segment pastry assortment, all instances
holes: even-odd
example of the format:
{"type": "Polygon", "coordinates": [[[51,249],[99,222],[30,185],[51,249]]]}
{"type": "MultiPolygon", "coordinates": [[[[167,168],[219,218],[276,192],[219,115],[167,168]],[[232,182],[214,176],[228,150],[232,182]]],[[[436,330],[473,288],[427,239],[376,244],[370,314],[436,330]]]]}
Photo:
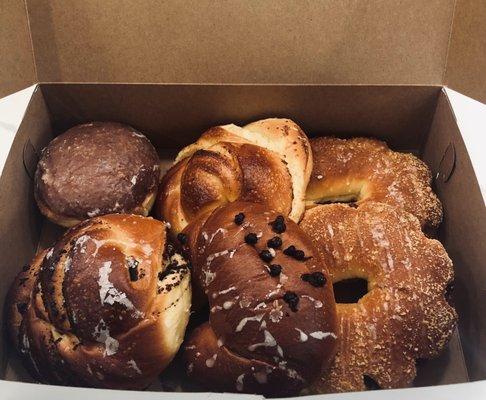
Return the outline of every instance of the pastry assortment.
{"type": "Polygon", "coordinates": [[[367,138],[340,139],[329,137],[309,139],[294,121],[272,117],[240,127],[232,124],[210,128],[194,143],[180,150],[170,171],[160,178],[158,154],[146,136],[125,124],[97,122],[76,126],[54,139],[43,152],[35,175],[35,198],[42,213],[54,223],[71,228],[51,247],[40,251],[13,281],[7,300],[7,330],[14,345],[32,376],[38,381],[52,384],[123,389],[145,389],[173,362],[183,365],[187,379],[206,391],[254,393],[272,397],[411,386],[416,374],[416,359],[436,357],[447,345],[457,322],[457,313],[447,301],[446,292],[453,279],[453,265],[441,243],[431,237],[442,220],[442,206],[431,188],[431,172],[416,156],[391,151],[384,142],[367,138]],[[364,285],[359,296],[349,288],[352,299],[342,300],[339,284],[359,279],[364,285]]]}

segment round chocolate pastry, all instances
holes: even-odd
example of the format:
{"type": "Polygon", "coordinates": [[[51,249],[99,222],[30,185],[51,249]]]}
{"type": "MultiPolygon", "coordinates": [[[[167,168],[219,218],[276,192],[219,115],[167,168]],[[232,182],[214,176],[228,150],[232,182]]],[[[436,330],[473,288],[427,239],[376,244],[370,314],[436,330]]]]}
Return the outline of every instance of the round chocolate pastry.
{"type": "Polygon", "coordinates": [[[209,321],[201,325],[191,333],[185,347],[184,357],[189,376],[211,391],[257,393],[269,396],[282,396],[296,394],[314,380],[334,356],[336,345],[336,319],[333,292],[325,266],[312,242],[293,221],[256,203],[235,202],[219,208],[189,225],[178,237],[188,252],[193,268],[193,286],[204,294],[210,309],[209,321]]]}
{"type": "Polygon", "coordinates": [[[155,149],[146,137],[129,126],[112,122],[94,122],[76,126],[52,140],[42,153],[35,176],[35,198],[42,213],[55,223],[68,227],[88,218],[111,213],[126,213],[148,215],[155,199],[159,177],[159,159],[155,149]]]}
{"type": "Polygon", "coordinates": [[[336,356],[331,365],[314,386],[315,391],[328,393],[361,390],[376,388],[397,388],[409,386],[416,375],[416,359],[435,357],[443,350],[451,336],[457,322],[457,315],[446,299],[446,291],[453,278],[452,262],[440,242],[426,237],[422,231],[418,219],[401,209],[382,203],[367,202],[355,208],[340,204],[318,206],[307,211],[300,226],[314,241],[328,268],[335,291],[337,304],[338,330],[340,339],[336,356]]]}
{"type": "Polygon", "coordinates": [[[148,386],[172,360],[183,340],[191,305],[190,273],[184,260],[166,240],[166,226],[155,219],[134,215],[114,214],[91,219],[80,224],[68,231],[53,248],[42,252],[19,274],[11,287],[7,300],[7,326],[11,339],[34,378],[45,383],[119,389],[142,389],[148,386]]]}
{"type": "Polygon", "coordinates": [[[270,209],[276,210],[296,222],[300,220],[305,209],[305,192],[312,169],[312,154],[308,138],[298,125],[289,119],[270,118],[251,123],[243,127],[229,125],[213,127],[206,132],[194,143],[181,150],[176,159],[176,163],[162,179],[155,208],[156,216],[170,223],[173,231],[177,234],[201,214],[230,202],[238,200],[264,204],[270,209]]]}
{"type": "Polygon", "coordinates": [[[311,140],[314,162],[313,170],[306,194],[307,209],[318,204],[337,202],[352,202],[359,204],[372,201],[384,203],[401,208],[417,217],[425,230],[432,230],[438,227],[442,218],[442,207],[440,201],[431,189],[431,173],[427,165],[412,154],[395,152],[389,149],[385,143],[376,139],[359,137],[350,139],[342,139],[331,137],[319,137],[311,140]]]}

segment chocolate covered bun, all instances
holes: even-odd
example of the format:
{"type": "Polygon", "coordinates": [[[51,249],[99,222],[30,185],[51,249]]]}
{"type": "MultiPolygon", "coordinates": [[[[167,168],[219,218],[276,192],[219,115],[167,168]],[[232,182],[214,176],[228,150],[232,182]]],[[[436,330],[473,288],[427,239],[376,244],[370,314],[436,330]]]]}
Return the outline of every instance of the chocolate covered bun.
{"type": "Polygon", "coordinates": [[[88,218],[111,213],[126,213],[147,215],[151,208],[156,194],[159,175],[159,159],[155,149],[147,138],[130,126],[112,122],[94,122],[76,126],[57,137],[43,150],[35,176],[35,198],[42,213],[55,223],[68,227],[88,218]]]}

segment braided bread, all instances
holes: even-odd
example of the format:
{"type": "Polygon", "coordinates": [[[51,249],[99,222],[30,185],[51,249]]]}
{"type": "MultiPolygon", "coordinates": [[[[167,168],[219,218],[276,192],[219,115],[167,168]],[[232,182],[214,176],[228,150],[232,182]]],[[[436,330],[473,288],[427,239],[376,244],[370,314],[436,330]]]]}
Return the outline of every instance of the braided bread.
{"type": "Polygon", "coordinates": [[[426,237],[421,230],[419,222],[414,216],[404,211],[382,203],[367,202],[355,208],[340,204],[318,206],[307,211],[300,226],[313,240],[327,265],[333,283],[353,278],[367,279],[368,292],[355,303],[337,303],[339,341],[337,354],[330,368],[317,383],[315,389],[319,392],[335,392],[365,390],[367,381],[374,382],[381,388],[398,388],[410,385],[416,374],[415,359],[434,357],[445,347],[457,322],[457,313],[446,301],[445,294],[447,286],[453,279],[452,263],[440,242],[426,237]]]}
{"type": "Polygon", "coordinates": [[[294,222],[255,203],[236,202],[221,207],[189,226],[179,238],[186,244],[193,269],[193,285],[206,294],[210,309],[209,321],[194,330],[186,343],[184,356],[189,376],[213,391],[258,393],[271,396],[296,394],[317,377],[322,367],[328,365],[334,354],[336,335],[335,305],[332,288],[328,283],[323,263],[312,243],[294,222]]]}
{"type": "Polygon", "coordinates": [[[254,122],[241,128],[235,125],[216,126],[204,133],[198,141],[180,151],[176,159],[176,163],[163,179],[161,183],[155,209],[156,215],[161,219],[170,222],[173,232],[178,233],[200,214],[214,209],[220,205],[238,200],[262,203],[298,222],[305,209],[305,191],[312,169],[312,155],[307,137],[301,129],[292,120],[275,118],[254,122]]]}
{"type": "Polygon", "coordinates": [[[442,218],[442,205],[430,187],[431,181],[431,173],[427,166],[420,160],[411,154],[391,151],[384,142],[375,139],[365,138],[340,139],[332,137],[322,137],[310,140],[314,158],[314,167],[307,191],[306,198],[308,208],[320,203],[352,200],[359,204],[371,201],[376,201],[399,207],[416,216],[425,230],[432,230],[438,227],[442,218]]]}
{"type": "Polygon", "coordinates": [[[162,222],[140,216],[119,214],[100,217],[85,221],[68,231],[53,248],[39,253],[30,265],[19,274],[11,288],[7,302],[8,312],[7,324],[11,338],[33,376],[40,381],[55,384],[125,389],[142,389],[149,385],[173,358],[182,341],[189,314],[191,295],[189,272],[182,259],[166,241],[166,228],[162,222]]]}

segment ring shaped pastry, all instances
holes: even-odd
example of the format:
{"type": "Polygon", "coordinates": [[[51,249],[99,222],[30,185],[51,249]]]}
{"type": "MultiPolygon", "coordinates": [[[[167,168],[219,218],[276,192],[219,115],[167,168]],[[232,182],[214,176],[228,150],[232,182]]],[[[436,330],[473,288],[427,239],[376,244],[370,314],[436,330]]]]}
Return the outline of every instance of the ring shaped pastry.
{"type": "Polygon", "coordinates": [[[318,392],[338,392],[364,390],[368,384],[373,382],[381,388],[398,388],[410,385],[416,374],[416,359],[434,357],[445,347],[457,322],[457,314],[445,299],[446,288],[453,278],[452,263],[440,242],[426,237],[420,228],[419,221],[412,215],[400,209],[381,203],[367,202],[355,208],[340,204],[318,206],[306,211],[300,226],[312,238],[329,269],[330,276],[336,288],[338,284],[354,278],[360,278],[367,281],[367,293],[354,303],[337,303],[339,341],[337,354],[329,370],[325,372],[314,388],[318,392]]]}
{"type": "Polygon", "coordinates": [[[335,324],[335,303],[324,265],[311,241],[294,222],[255,203],[234,202],[219,208],[202,220],[190,224],[182,237],[190,253],[194,285],[206,294],[210,309],[209,321],[194,329],[186,343],[184,356],[189,376],[212,391],[222,391],[256,393],[272,396],[296,394],[316,378],[322,367],[328,365],[333,356],[336,343],[335,324]]]}
{"type": "Polygon", "coordinates": [[[126,213],[148,215],[156,196],[160,172],[158,156],[155,149],[146,137],[129,126],[111,122],[94,122],[73,127],[52,140],[42,153],[35,175],[35,198],[42,213],[56,224],[68,227],[88,218],[111,213],[126,213]]]}
{"type": "Polygon", "coordinates": [[[300,221],[305,208],[305,191],[312,169],[312,155],[308,139],[300,127],[291,120],[273,118],[254,122],[241,128],[235,125],[218,126],[210,129],[201,136],[199,140],[183,149],[176,158],[176,163],[162,179],[155,208],[158,217],[170,223],[173,231],[178,234],[199,215],[226,203],[238,200],[266,204],[268,208],[278,211],[296,222],[300,221]]]}
{"type": "Polygon", "coordinates": [[[365,138],[340,139],[332,137],[321,137],[311,140],[314,162],[313,172],[307,189],[306,200],[308,208],[320,203],[341,202],[347,202],[351,201],[361,204],[371,201],[376,201],[399,207],[416,216],[425,230],[432,230],[438,227],[442,218],[442,205],[430,187],[431,181],[431,174],[427,166],[420,160],[412,154],[391,151],[384,142],[375,139],[365,138]]]}
{"type": "Polygon", "coordinates": [[[171,361],[182,342],[189,316],[191,293],[189,272],[180,255],[176,254],[166,240],[166,228],[162,222],[141,216],[117,214],[87,220],[68,231],[52,249],[40,253],[17,277],[12,286],[7,301],[7,325],[10,336],[31,374],[41,382],[64,385],[124,389],[142,389],[148,386],[171,361]]]}

